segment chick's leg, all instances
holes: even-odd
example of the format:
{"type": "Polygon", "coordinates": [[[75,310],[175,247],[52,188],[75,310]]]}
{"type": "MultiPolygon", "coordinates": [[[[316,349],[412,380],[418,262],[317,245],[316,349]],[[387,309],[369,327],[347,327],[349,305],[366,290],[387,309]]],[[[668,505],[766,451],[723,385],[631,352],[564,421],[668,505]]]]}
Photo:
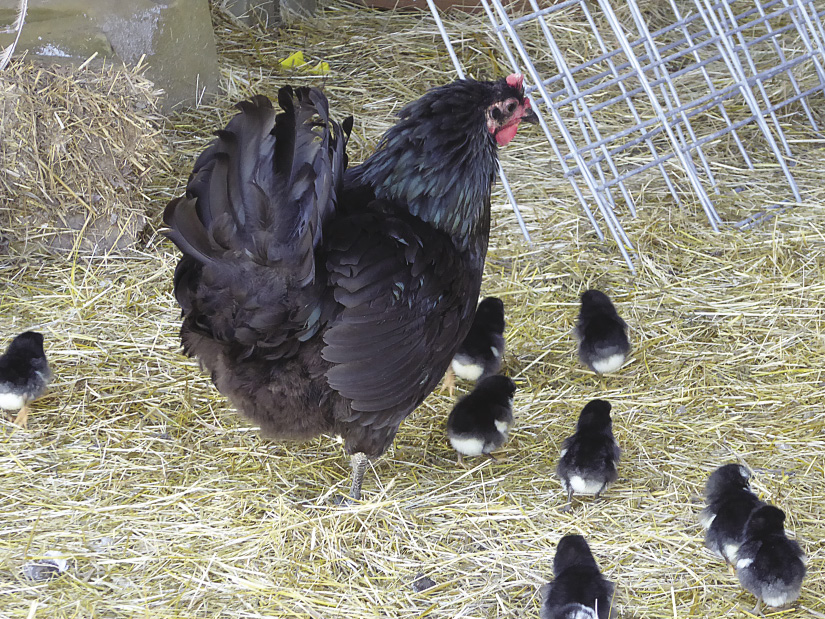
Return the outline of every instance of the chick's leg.
{"type": "Polygon", "coordinates": [[[755,607],[749,613],[755,616],[764,616],[764,615],[761,610],[761,602],[762,604],[761,598],[757,598],[757,602],[755,607]]]}
{"type": "Polygon", "coordinates": [[[352,484],[350,494],[350,498],[356,500],[360,500],[363,479],[369,460],[368,456],[360,451],[351,456],[352,474],[352,484]]]}
{"type": "Polygon", "coordinates": [[[567,498],[568,502],[560,511],[564,513],[569,512],[572,508],[572,503],[573,491],[572,487],[569,487],[567,493],[567,498]]]}
{"type": "Polygon", "coordinates": [[[443,377],[442,382],[442,386],[440,390],[441,394],[446,388],[451,398],[454,396],[455,386],[455,374],[451,366],[449,366],[443,377]]]}
{"type": "Polygon", "coordinates": [[[28,404],[24,404],[18,413],[13,423],[24,429],[27,429],[27,421],[29,412],[29,408],[28,404]]]}

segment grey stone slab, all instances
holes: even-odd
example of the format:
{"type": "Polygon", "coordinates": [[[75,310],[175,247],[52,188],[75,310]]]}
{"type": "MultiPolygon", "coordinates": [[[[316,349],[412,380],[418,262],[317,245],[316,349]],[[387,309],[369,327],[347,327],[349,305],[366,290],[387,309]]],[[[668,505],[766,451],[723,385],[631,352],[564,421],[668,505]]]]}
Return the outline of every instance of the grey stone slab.
{"type": "MultiPolygon", "coordinates": [[[[26,22],[15,54],[25,50],[42,59],[83,61],[96,52],[99,57],[117,57],[134,66],[143,56],[148,65],[147,76],[167,93],[163,103],[166,109],[179,105],[190,105],[204,97],[209,97],[217,91],[219,74],[214,34],[207,0],[86,0],[30,0],[26,22]]],[[[0,0],[0,24],[9,24],[15,20],[18,0],[0,0]]],[[[4,37],[0,45],[9,44],[4,37]]]]}
{"type": "Polygon", "coordinates": [[[224,0],[223,8],[249,26],[260,24],[268,28],[277,26],[280,22],[280,4],[279,0],[224,0]]]}

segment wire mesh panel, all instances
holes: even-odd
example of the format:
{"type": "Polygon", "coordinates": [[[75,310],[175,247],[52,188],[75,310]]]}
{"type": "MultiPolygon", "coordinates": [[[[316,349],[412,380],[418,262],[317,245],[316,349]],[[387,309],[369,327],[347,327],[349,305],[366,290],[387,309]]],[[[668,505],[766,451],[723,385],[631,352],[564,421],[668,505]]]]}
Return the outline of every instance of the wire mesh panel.
{"type": "MultiPolygon", "coordinates": [[[[715,176],[720,141],[726,144],[725,156],[752,170],[756,151],[761,161],[767,152],[778,165],[795,203],[802,199],[791,169],[794,155],[783,130],[781,114],[802,114],[814,132],[820,131],[816,110],[825,108],[825,33],[825,5],[809,0],[695,0],[687,1],[663,0],[643,11],[635,0],[626,0],[613,6],[609,0],[567,0],[543,7],[535,0],[521,4],[520,16],[510,12],[497,0],[480,0],[512,69],[526,73],[526,82],[550,146],[599,237],[604,238],[599,219],[611,233],[631,269],[634,249],[617,216],[624,212],[635,217],[637,207],[631,180],[641,174],[657,174],[677,205],[691,192],[716,231],[722,222],[711,196],[723,190],[715,176]],[[558,25],[564,13],[574,14],[574,21],[585,24],[584,34],[573,43],[558,25]]],[[[431,6],[455,65],[460,68],[449,37],[431,6]]]]}

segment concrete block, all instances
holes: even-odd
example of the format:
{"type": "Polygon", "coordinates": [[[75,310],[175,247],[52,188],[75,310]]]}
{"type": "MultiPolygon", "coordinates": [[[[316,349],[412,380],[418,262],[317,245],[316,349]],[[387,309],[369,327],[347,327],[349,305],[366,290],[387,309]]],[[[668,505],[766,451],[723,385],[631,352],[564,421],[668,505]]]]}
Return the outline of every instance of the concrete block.
{"type": "MultiPolygon", "coordinates": [[[[143,55],[148,66],[147,76],[167,93],[162,105],[167,109],[180,105],[190,105],[217,92],[219,75],[214,34],[207,0],[85,0],[30,0],[27,19],[15,54],[25,51],[45,59],[83,61],[97,51],[99,57],[116,57],[133,66],[143,55]]],[[[15,20],[18,0],[0,0],[0,24],[9,24],[15,20]]],[[[0,38],[0,46],[9,43],[0,38]]]]}
{"type": "Polygon", "coordinates": [[[249,26],[260,24],[267,28],[275,28],[280,22],[280,5],[279,0],[224,0],[223,8],[249,26]]]}

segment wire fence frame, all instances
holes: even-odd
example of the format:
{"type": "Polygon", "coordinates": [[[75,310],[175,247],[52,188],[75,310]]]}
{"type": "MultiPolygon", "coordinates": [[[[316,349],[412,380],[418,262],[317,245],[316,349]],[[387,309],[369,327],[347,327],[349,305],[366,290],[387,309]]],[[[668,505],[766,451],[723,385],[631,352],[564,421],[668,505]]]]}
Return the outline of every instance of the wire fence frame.
{"type": "MultiPolygon", "coordinates": [[[[796,203],[803,200],[787,160],[794,157],[776,112],[797,101],[814,132],[820,132],[807,98],[825,90],[825,7],[818,9],[814,0],[692,0],[680,9],[675,0],[667,0],[674,16],[672,23],[651,33],[636,0],[623,0],[622,7],[631,15],[622,21],[609,0],[567,0],[542,8],[536,0],[527,0],[529,13],[512,18],[499,0],[479,0],[512,70],[526,74],[526,89],[553,152],[600,241],[606,237],[594,214],[598,212],[631,271],[635,273],[635,249],[616,214],[619,199],[634,218],[638,209],[626,180],[649,169],[657,169],[677,206],[683,202],[668,167],[675,158],[714,231],[723,223],[708,192],[721,193],[704,147],[729,133],[745,165],[753,171],[754,164],[739,130],[755,124],[779,166],[796,203]],[[547,21],[554,13],[572,8],[582,12],[599,53],[573,64],[568,62],[547,21]],[[551,77],[541,73],[519,35],[519,27],[537,25],[557,70],[551,77]],[[598,112],[623,103],[635,124],[615,132],[599,125],[598,112]],[[693,123],[712,111],[723,119],[725,126],[707,135],[697,131],[693,123]],[[618,164],[616,157],[629,149],[643,146],[650,157],[645,161],[631,166],[618,164]],[[773,102],[765,84],[776,77],[789,80],[791,94],[773,102]],[[703,95],[679,91],[680,78],[699,75],[708,89],[703,95]],[[789,58],[780,44],[780,36],[797,35],[803,50],[789,58]],[[728,113],[727,101],[745,104],[750,116],[734,121],[728,113]],[[767,66],[754,60],[751,50],[772,47],[775,60],[767,66]],[[815,74],[819,82],[804,88],[794,74],[800,67],[815,74]],[[730,75],[723,86],[717,81],[721,67],[730,75]],[[618,94],[594,102],[595,96],[609,90],[618,94]],[[640,103],[648,109],[646,121],[639,109],[640,103]],[[597,8],[602,27],[592,10],[597,8]]],[[[460,78],[465,74],[433,0],[426,0],[460,78]]],[[[526,239],[530,239],[513,193],[502,168],[499,175],[526,239]]],[[[752,225],[757,215],[733,225],[752,225]]]]}

